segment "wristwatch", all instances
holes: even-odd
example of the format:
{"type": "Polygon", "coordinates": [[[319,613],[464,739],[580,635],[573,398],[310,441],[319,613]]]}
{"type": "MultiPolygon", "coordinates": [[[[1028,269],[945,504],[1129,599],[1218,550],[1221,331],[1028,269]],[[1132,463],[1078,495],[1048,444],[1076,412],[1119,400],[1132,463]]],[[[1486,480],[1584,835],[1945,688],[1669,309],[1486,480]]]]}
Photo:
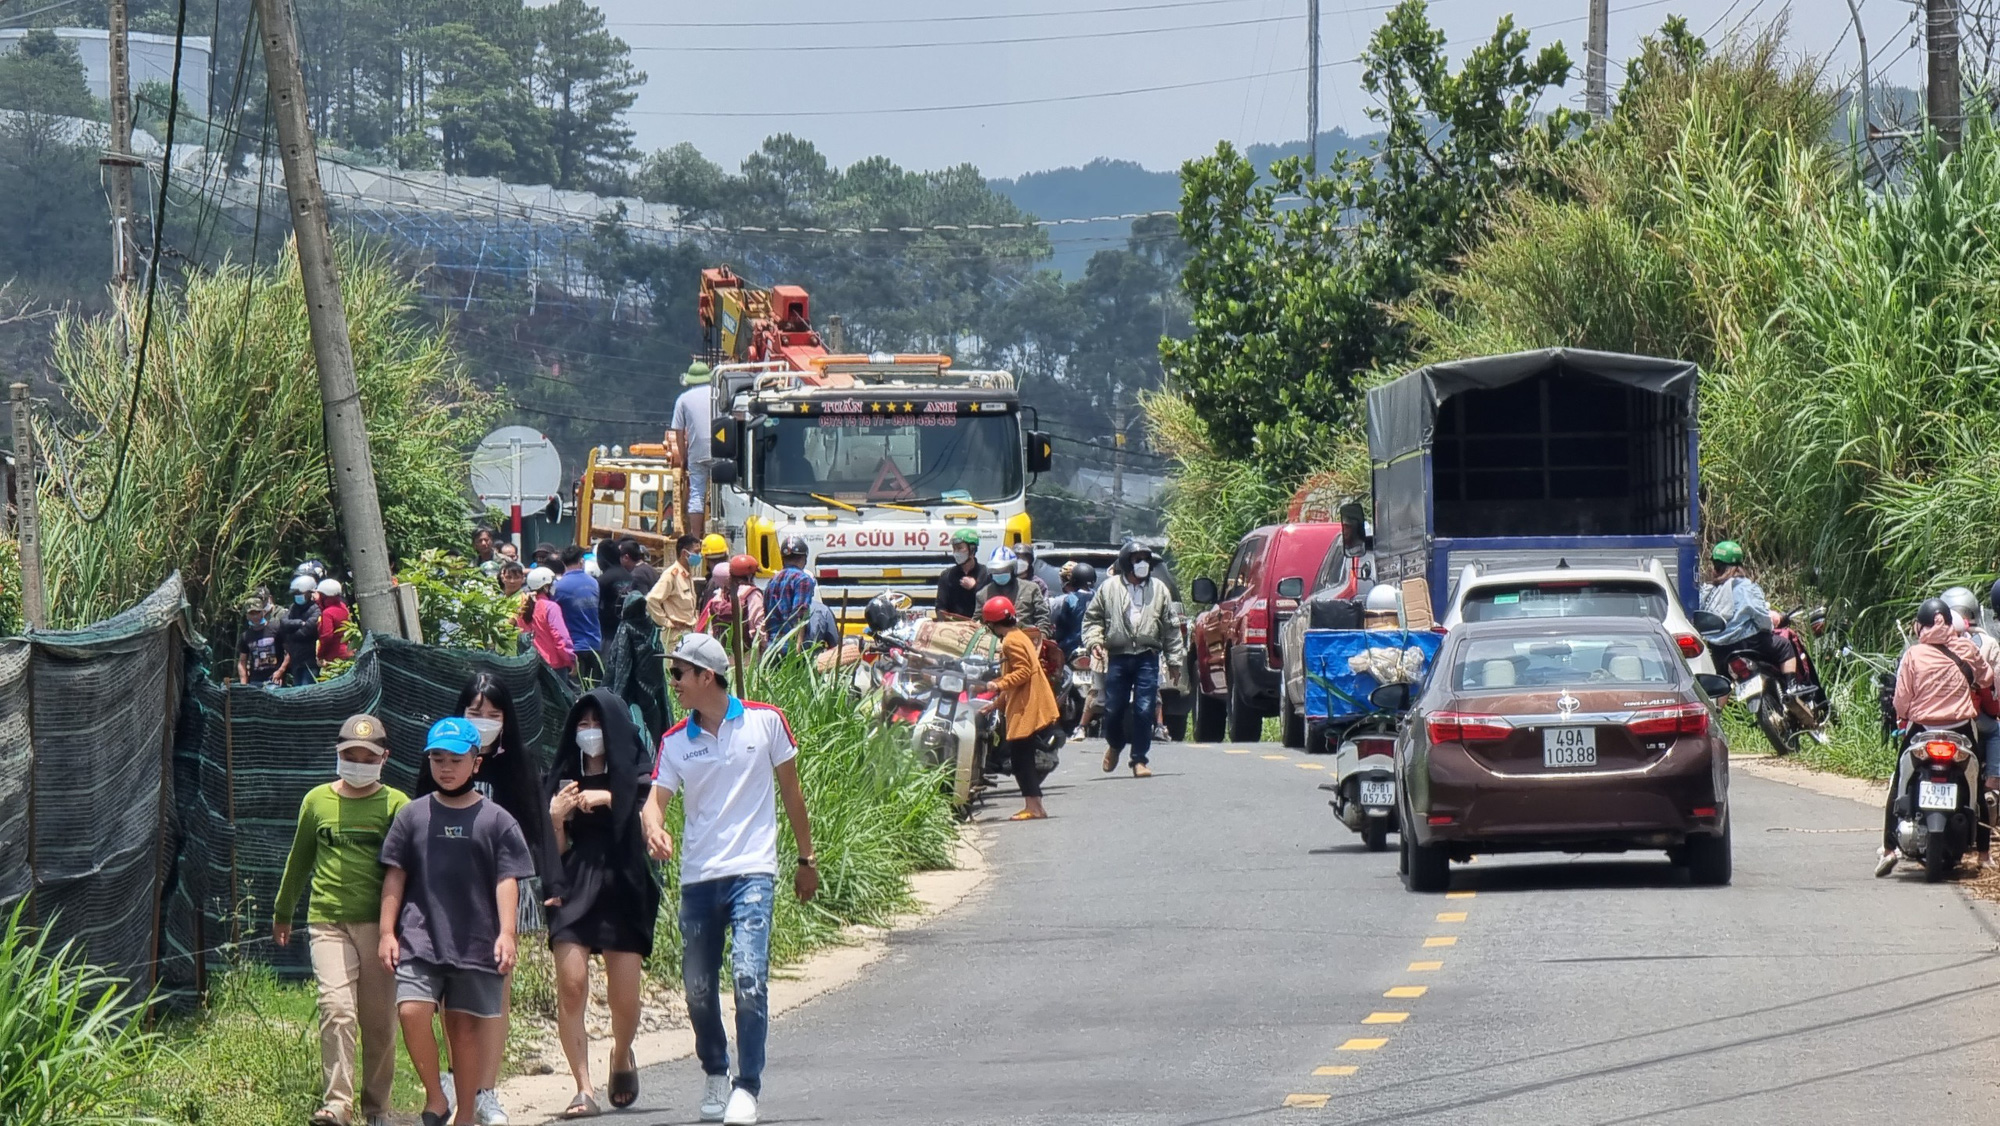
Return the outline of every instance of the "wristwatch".
{"type": "Polygon", "coordinates": [[[808,856],[802,856],[797,859],[797,864],[803,867],[816,868],[816,862],[814,857],[808,856]]]}

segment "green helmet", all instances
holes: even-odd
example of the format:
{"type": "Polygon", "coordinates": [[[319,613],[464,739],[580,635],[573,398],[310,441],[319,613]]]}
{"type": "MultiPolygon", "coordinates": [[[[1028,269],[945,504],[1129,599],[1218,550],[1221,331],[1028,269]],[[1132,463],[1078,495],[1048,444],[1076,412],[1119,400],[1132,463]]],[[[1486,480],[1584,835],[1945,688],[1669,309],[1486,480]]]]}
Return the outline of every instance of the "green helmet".
{"type": "Polygon", "coordinates": [[[696,360],[690,364],[681,379],[682,384],[690,386],[710,383],[711,371],[709,365],[702,361],[696,360]]]}
{"type": "Polygon", "coordinates": [[[1731,540],[1724,540],[1715,544],[1711,551],[1711,560],[1717,564],[1732,565],[1742,564],[1746,556],[1743,548],[1738,542],[1731,540]]]}
{"type": "Polygon", "coordinates": [[[950,541],[955,544],[968,544],[976,549],[980,541],[980,536],[976,529],[970,528],[961,528],[954,532],[950,541]]]}

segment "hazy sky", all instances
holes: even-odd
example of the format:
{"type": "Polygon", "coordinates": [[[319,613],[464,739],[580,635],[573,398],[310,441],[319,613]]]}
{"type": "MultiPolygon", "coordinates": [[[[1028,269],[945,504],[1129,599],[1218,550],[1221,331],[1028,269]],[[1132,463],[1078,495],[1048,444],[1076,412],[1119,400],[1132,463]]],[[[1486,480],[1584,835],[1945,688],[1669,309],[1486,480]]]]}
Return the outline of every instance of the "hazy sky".
{"type": "MultiPolygon", "coordinates": [[[[763,0],[755,5],[669,0],[597,0],[649,79],[632,114],[641,147],[650,150],[687,139],[730,170],[768,134],[787,131],[809,138],[842,165],[879,152],[912,169],[971,161],[991,176],[1013,175],[1107,156],[1165,170],[1225,139],[1241,144],[1304,137],[1305,0],[763,0]],[[1077,100],[912,113],[885,110],[1072,97],[1077,100]],[[1106,97],[1091,95],[1194,83],[1184,88],[1106,97]],[[1146,28],[1176,29],[1157,33],[1104,35],[1146,28]]],[[[1390,5],[1387,0],[1322,0],[1323,127],[1367,128],[1358,67],[1350,63],[1390,5]]],[[[1503,12],[1532,28],[1535,44],[1562,40],[1579,66],[1589,0],[1433,0],[1431,11],[1458,51],[1488,35],[1503,12]]],[[[1610,52],[1614,87],[1623,77],[1619,64],[1670,12],[1684,15],[1696,31],[1767,23],[1788,6],[1780,0],[1611,0],[1610,52]]],[[[1828,76],[1847,81],[1859,61],[1845,0],[1793,0],[1791,49],[1831,60],[1828,76]]],[[[1909,51],[1911,0],[1863,0],[1863,21],[1878,70],[1907,85],[1921,80],[1921,50],[1909,51]]],[[[1557,97],[1582,105],[1581,71],[1557,97]]]]}

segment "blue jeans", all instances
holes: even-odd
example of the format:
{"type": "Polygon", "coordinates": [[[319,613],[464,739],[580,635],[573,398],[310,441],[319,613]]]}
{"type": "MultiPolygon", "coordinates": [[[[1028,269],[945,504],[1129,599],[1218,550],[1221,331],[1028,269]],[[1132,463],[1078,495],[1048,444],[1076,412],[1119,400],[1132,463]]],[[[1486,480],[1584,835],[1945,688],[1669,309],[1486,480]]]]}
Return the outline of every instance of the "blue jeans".
{"type": "Polygon", "coordinates": [[[1130,653],[1108,655],[1103,685],[1104,726],[1108,746],[1115,752],[1129,745],[1131,764],[1147,764],[1154,727],[1159,675],[1159,653],[1147,650],[1130,653]]]}
{"type": "Polygon", "coordinates": [[[730,938],[739,1060],[735,1086],[760,1095],[768,1026],[768,976],[769,940],[774,904],[774,876],[744,875],[682,885],[679,917],[683,940],[683,972],[687,1005],[696,1040],[697,1055],[707,1075],[729,1074],[728,1038],[722,1021],[718,988],[725,938],[730,938]]]}

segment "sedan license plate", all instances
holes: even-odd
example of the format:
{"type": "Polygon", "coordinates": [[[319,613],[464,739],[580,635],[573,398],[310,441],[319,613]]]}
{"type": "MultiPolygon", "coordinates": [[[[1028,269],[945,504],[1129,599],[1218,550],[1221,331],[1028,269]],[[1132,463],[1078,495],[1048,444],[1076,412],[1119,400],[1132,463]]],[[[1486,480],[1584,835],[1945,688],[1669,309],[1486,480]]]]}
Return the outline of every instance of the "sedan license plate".
{"type": "Polygon", "coordinates": [[[1544,729],[1544,765],[1548,768],[1590,767],[1597,765],[1596,732],[1595,727],[1555,727],[1544,729]]]}
{"type": "Polygon", "coordinates": [[[1364,780],[1359,783],[1359,800],[1361,805],[1386,807],[1394,804],[1394,781],[1372,781],[1364,780]]]}
{"type": "Polygon", "coordinates": [[[1957,785],[1953,783],[1936,783],[1920,781],[1918,806],[1922,809],[1931,810],[1955,810],[1958,804],[1957,785]]]}

